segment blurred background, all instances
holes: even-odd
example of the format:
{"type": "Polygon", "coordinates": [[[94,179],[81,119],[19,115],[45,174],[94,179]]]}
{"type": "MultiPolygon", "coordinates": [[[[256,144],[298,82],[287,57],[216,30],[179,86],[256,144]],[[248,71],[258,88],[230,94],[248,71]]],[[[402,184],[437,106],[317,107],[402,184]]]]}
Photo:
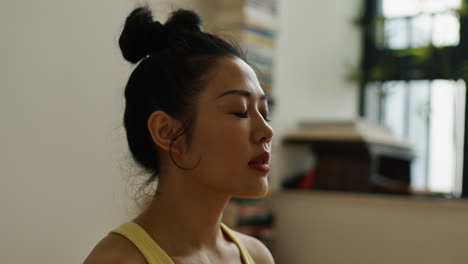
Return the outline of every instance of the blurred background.
{"type": "MultiPolygon", "coordinates": [[[[468,11],[465,0],[290,0],[147,0],[157,20],[165,21],[168,13],[179,7],[195,9],[203,16],[206,30],[240,42],[255,68],[266,92],[272,100],[270,104],[275,134],[269,196],[256,200],[234,199],[225,210],[224,221],[237,230],[256,236],[270,248],[277,263],[464,263],[468,261],[468,174],[465,156],[466,81],[468,77],[468,11]]],[[[128,153],[122,121],[124,86],[133,67],[122,58],[117,42],[125,18],[140,0],[69,1],[47,0],[41,1],[21,0],[0,2],[1,33],[0,94],[1,135],[0,140],[0,263],[81,263],[100,239],[110,230],[138,213],[135,193],[141,181],[128,153]]]]}

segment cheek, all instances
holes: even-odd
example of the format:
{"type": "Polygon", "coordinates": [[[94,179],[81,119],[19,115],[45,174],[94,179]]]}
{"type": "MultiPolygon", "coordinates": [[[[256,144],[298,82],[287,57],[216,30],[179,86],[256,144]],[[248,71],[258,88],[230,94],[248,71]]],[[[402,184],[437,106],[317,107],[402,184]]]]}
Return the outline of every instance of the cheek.
{"type": "Polygon", "coordinates": [[[201,162],[195,172],[197,179],[205,185],[213,189],[240,197],[258,197],[266,192],[268,186],[266,177],[260,177],[248,167],[248,162],[252,152],[249,139],[250,131],[248,122],[242,122],[246,120],[229,120],[221,122],[206,122],[200,126],[196,134],[196,141],[193,147],[195,155],[202,158],[201,162]]]}
{"type": "Polygon", "coordinates": [[[211,171],[216,171],[228,168],[236,170],[236,167],[247,165],[249,153],[249,130],[246,122],[242,122],[241,120],[229,119],[225,120],[221,119],[217,120],[213,119],[200,122],[194,135],[194,151],[199,154],[202,158],[203,167],[209,164],[211,171]]]}

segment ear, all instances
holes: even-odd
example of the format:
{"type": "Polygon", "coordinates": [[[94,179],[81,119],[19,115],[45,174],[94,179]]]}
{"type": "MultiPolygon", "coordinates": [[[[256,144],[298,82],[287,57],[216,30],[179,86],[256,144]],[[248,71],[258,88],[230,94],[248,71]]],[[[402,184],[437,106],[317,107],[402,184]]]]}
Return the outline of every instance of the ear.
{"type": "MultiPolygon", "coordinates": [[[[175,119],[163,111],[159,110],[152,113],[148,119],[147,124],[150,133],[153,141],[161,148],[167,151],[170,151],[170,146],[174,139],[179,128],[179,122],[175,119]]],[[[177,149],[173,147],[173,152],[178,153],[177,149]]]]}

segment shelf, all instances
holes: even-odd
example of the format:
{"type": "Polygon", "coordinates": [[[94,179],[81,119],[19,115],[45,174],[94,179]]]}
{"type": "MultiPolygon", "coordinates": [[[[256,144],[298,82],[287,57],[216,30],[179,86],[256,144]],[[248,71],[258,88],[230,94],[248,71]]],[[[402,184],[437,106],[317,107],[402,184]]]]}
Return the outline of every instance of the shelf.
{"type": "Polygon", "coordinates": [[[283,190],[274,192],[271,196],[273,203],[278,200],[283,198],[294,199],[326,199],[332,202],[335,201],[341,201],[344,199],[350,202],[354,202],[357,204],[371,204],[381,206],[391,205],[398,206],[405,206],[423,208],[434,208],[461,209],[468,210],[468,199],[448,198],[429,196],[421,196],[399,195],[390,194],[368,193],[346,192],[311,190],[283,190]]]}

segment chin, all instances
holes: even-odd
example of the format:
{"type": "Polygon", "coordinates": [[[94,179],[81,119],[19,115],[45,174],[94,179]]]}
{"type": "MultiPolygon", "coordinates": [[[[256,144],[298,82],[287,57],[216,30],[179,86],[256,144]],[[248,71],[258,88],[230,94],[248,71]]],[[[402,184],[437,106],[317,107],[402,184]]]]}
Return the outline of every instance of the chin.
{"type": "Polygon", "coordinates": [[[250,186],[249,188],[245,188],[241,191],[237,192],[236,196],[235,194],[234,196],[238,198],[247,198],[251,199],[252,198],[260,198],[265,197],[268,192],[268,183],[266,182],[262,183],[257,186],[250,186]]]}

